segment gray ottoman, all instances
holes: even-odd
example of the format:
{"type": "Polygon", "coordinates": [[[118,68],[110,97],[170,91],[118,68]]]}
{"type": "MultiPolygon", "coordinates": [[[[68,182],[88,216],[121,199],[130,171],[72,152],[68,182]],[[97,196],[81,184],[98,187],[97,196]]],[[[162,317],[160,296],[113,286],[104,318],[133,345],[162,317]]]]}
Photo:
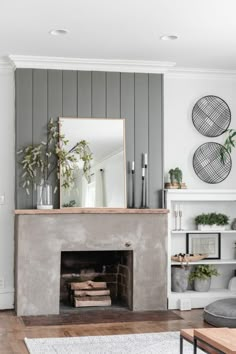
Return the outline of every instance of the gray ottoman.
{"type": "Polygon", "coordinates": [[[236,298],[228,298],[224,299],[218,300],[206,306],[204,310],[203,316],[205,321],[214,326],[219,327],[227,327],[236,328],[236,298]]]}

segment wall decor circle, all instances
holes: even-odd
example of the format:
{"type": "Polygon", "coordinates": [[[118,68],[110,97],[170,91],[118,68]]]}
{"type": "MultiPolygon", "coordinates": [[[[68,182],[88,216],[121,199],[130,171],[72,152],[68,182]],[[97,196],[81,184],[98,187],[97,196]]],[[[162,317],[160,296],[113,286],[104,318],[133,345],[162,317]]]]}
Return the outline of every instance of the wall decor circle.
{"type": "Polygon", "coordinates": [[[201,145],[195,152],[193,158],[193,167],[196,174],[201,180],[207,183],[212,184],[216,184],[221,182],[226,179],[229,174],[231,170],[232,164],[231,156],[230,155],[223,145],[213,142],[208,142],[201,145]]]}
{"type": "Polygon", "coordinates": [[[225,132],[229,126],[231,119],[231,112],[229,107],[225,101],[219,97],[210,95],[203,97],[197,101],[193,108],[192,113],[192,120],[194,125],[198,132],[205,136],[210,137],[215,137],[219,136],[225,132]]]}

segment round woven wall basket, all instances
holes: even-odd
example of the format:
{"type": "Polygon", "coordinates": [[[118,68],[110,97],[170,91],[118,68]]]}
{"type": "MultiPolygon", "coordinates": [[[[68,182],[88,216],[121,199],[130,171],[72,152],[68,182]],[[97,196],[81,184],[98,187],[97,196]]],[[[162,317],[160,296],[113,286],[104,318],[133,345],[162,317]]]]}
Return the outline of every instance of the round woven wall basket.
{"type": "Polygon", "coordinates": [[[192,120],[194,125],[198,132],[205,136],[210,137],[215,137],[219,136],[225,132],[229,126],[231,121],[231,112],[229,107],[226,102],[219,97],[210,95],[200,98],[196,103],[193,108],[192,113],[192,120]]]}
{"type": "Polygon", "coordinates": [[[221,182],[226,179],[230,172],[231,171],[232,163],[231,157],[223,145],[213,142],[208,142],[201,145],[195,152],[193,158],[193,167],[196,174],[201,180],[207,183],[212,184],[216,184],[221,182]]]}

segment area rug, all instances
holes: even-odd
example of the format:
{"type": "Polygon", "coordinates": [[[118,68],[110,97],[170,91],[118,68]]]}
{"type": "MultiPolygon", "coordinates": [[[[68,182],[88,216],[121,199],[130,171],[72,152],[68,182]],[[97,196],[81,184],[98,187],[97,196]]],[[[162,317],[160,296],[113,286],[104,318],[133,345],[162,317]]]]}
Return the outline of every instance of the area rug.
{"type": "MultiPolygon", "coordinates": [[[[179,354],[179,332],[163,332],[161,333],[133,334],[123,335],[99,336],[74,337],[58,338],[25,339],[25,342],[30,354],[114,354],[127,354],[125,353],[134,354],[179,354]]],[[[193,346],[184,340],[184,354],[193,354],[193,346]]],[[[198,349],[198,354],[203,353],[204,352],[198,349]]]]}
{"type": "Polygon", "coordinates": [[[166,311],[145,311],[135,312],[127,310],[110,310],[101,310],[83,311],[76,313],[70,313],[57,315],[39,316],[23,316],[21,317],[26,327],[27,326],[51,326],[60,325],[83,324],[110,323],[125,322],[152,321],[161,321],[182,320],[182,318],[170,310],[166,311]]]}

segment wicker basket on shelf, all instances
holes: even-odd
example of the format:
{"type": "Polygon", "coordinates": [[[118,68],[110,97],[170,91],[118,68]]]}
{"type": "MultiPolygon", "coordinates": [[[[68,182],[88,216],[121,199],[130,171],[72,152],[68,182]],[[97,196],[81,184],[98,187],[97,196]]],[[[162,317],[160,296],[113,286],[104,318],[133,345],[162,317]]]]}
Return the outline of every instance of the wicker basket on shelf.
{"type": "Polygon", "coordinates": [[[171,256],[171,260],[177,262],[183,263],[184,262],[188,263],[189,262],[194,262],[199,261],[208,257],[208,254],[199,254],[189,255],[185,254],[187,255],[179,255],[171,256]]]}

